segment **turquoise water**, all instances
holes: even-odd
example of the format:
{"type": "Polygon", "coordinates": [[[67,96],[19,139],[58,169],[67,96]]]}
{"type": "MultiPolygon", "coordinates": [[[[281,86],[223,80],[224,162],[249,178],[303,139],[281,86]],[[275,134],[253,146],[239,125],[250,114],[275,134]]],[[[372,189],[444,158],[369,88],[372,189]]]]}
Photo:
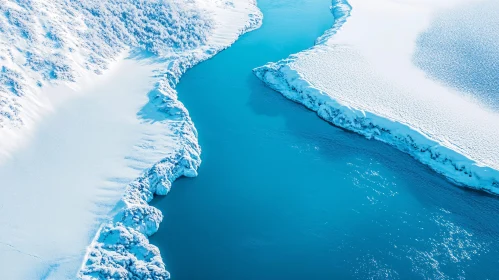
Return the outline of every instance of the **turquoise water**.
{"type": "Polygon", "coordinates": [[[498,198],[456,187],[406,155],[382,143],[371,141],[329,125],[311,112],[268,89],[250,71],[270,61],[275,61],[312,46],[315,39],[333,23],[329,10],[330,0],[259,0],[259,5],[265,16],[263,27],[244,36],[229,49],[188,71],[178,86],[179,97],[189,110],[198,130],[203,162],[197,178],[177,180],[169,196],[152,201],[166,215],[158,233],[150,241],[159,247],[173,279],[185,280],[206,279],[269,279],[403,278],[455,278],[459,276],[482,279],[499,276],[499,249],[495,242],[499,236],[498,198]]]}

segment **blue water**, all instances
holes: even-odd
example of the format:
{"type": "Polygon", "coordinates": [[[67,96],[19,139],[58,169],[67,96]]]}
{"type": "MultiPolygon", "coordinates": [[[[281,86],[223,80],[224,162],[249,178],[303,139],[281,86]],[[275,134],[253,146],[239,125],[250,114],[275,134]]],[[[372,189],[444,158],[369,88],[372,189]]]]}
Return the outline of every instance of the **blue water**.
{"type": "Polygon", "coordinates": [[[332,24],[333,19],[329,11],[330,0],[258,0],[265,17],[263,28],[244,36],[229,49],[188,71],[178,86],[179,98],[188,108],[199,133],[203,162],[197,178],[177,180],[171,194],[152,203],[166,214],[159,231],[150,239],[160,250],[173,279],[184,280],[209,279],[322,279],[355,278],[360,279],[455,278],[459,276],[480,279],[499,277],[499,248],[495,242],[499,236],[499,202],[497,198],[457,187],[406,155],[386,145],[331,126],[303,107],[266,88],[250,71],[255,67],[284,58],[311,46],[316,38],[332,24]]]}

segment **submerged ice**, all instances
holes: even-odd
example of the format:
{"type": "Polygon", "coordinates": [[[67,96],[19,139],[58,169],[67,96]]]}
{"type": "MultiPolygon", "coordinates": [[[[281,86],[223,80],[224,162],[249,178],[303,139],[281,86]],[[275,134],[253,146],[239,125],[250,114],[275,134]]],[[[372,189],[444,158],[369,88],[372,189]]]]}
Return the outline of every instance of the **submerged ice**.
{"type": "Polygon", "coordinates": [[[395,146],[446,176],[456,183],[499,194],[499,113],[488,109],[480,103],[455,89],[430,78],[413,64],[413,60],[418,36],[429,27],[436,12],[460,5],[459,1],[386,1],[377,2],[357,0],[348,2],[335,0],[333,7],[336,23],[318,42],[317,46],[284,60],[255,69],[255,74],[271,87],[293,100],[302,104],[315,111],[324,119],[334,124],[395,146]]]}

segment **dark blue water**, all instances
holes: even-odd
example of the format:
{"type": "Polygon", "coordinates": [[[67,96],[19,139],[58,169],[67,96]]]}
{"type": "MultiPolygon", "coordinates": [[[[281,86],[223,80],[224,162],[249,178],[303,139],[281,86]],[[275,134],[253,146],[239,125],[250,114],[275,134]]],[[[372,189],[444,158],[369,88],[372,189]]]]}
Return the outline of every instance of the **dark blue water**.
{"type": "Polygon", "coordinates": [[[311,112],[265,87],[251,72],[252,68],[280,59],[309,47],[322,32],[332,25],[333,19],[329,11],[330,0],[260,0],[259,5],[265,16],[263,27],[242,37],[234,46],[189,71],[178,85],[179,97],[189,110],[198,130],[203,162],[197,178],[178,180],[169,196],[154,200],[154,205],[163,211],[165,218],[158,232],[151,239],[160,249],[173,279],[184,280],[209,279],[324,279],[355,278],[359,279],[456,278],[460,276],[477,279],[493,279],[499,276],[499,249],[495,242],[499,236],[499,202],[497,198],[459,188],[406,155],[382,143],[368,140],[329,125],[311,112]]]}

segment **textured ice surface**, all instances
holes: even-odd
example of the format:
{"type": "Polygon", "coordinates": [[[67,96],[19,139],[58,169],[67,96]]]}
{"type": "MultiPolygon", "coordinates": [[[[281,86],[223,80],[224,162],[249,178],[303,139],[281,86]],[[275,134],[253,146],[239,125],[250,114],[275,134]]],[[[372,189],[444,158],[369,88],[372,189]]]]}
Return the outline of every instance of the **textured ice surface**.
{"type": "MultiPolygon", "coordinates": [[[[318,45],[311,49],[292,56],[285,60],[255,69],[255,73],[267,84],[291,99],[301,103],[318,113],[324,119],[336,125],[394,145],[458,183],[499,194],[499,113],[457,91],[454,87],[447,87],[440,82],[429,78],[427,74],[412,64],[418,36],[430,27],[433,19],[440,12],[461,5],[466,1],[374,1],[352,0],[353,1],[333,1],[333,13],[337,19],[334,27],[318,40],[318,45]]],[[[476,1],[468,1],[467,5],[477,6],[476,1]]],[[[467,23],[479,25],[486,21],[467,23]]],[[[488,43],[484,37],[481,43],[488,43]]],[[[454,42],[454,37],[446,37],[454,42]]]]}
{"type": "Polygon", "coordinates": [[[414,60],[415,64],[433,77],[442,81],[447,85],[457,89],[468,97],[476,99],[497,112],[499,111],[499,52],[499,18],[496,13],[499,9],[499,2],[487,0],[478,4],[468,3],[439,12],[432,21],[430,27],[418,36],[414,60]]]}
{"type": "Polygon", "coordinates": [[[0,0],[0,159],[3,173],[22,176],[21,187],[3,182],[0,215],[0,258],[3,264],[0,276],[6,279],[72,279],[82,263],[78,277],[104,279],[163,279],[169,276],[157,249],[148,243],[147,237],[156,231],[162,218],[160,211],[147,205],[155,194],[166,195],[174,179],[180,176],[195,176],[200,160],[195,128],[184,106],[177,100],[174,88],[180,77],[188,68],[229,46],[242,33],[258,27],[262,17],[254,0],[210,1],[197,0],[77,1],[26,1],[0,0]],[[80,115],[93,118],[87,122],[74,113],[77,122],[67,132],[62,125],[62,135],[51,133],[45,138],[38,139],[37,127],[51,111],[59,112],[75,97],[90,92],[105,93],[110,90],[114,99],[95,98],[98,107],[109,106],[109,119],[99,123],[102,111],[76,105],[70,108],[87,111],[80,115]],[[102,161],[96,161],[99,151],[85,152],[92,145],[96,147],[110,147],[102,150],[102,161]],[[127,73],[121,62],[125,56],[140,63],[126,62],[134,70],[127,73]],[[74,144],[59,141],[76,135],[82,136],[74,144]],[[94,137],[100,129],[108,129],[101,139],[94,137]],[[107,185],[95,184],[95,179],[106,178],[107,185]],[[131,130],[138,130],[141,139],[135,139],[131,130]],[[105,215],[111,218],[99,227],[105,215]],[[137,98],[137,90],[142,90],[143,98],[137,98]],[[55,145],[46,144],[53,136],[55,145]],[[132,111],[128,118],[121,114],[132,111]],[[43,175],[43,169],[51,172],[43,175]],[[28,160],[36,155],[35,161],[28,160]]]}

